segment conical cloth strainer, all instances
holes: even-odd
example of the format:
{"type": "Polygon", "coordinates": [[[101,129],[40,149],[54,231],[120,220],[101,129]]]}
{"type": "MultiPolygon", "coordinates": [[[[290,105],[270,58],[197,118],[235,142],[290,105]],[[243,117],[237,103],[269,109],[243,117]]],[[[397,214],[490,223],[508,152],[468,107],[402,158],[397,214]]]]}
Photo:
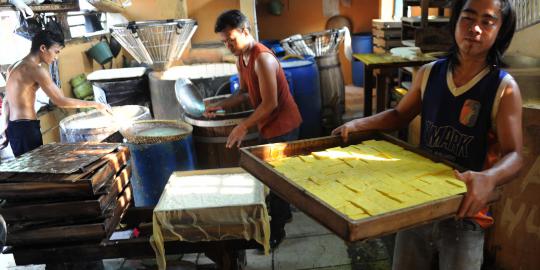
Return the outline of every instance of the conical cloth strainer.
{"type": "Polygon", "coordinates": [[[175,20],[136,21],[125,24],[118,24],[111,27],[111,35],[140,63],[145,63],[153,67],[154,69],[159,71],[167,69],[173,61],[179,58],[192,37],[198,26],[196,21],[191,19],[179,19],[175,20]]]}

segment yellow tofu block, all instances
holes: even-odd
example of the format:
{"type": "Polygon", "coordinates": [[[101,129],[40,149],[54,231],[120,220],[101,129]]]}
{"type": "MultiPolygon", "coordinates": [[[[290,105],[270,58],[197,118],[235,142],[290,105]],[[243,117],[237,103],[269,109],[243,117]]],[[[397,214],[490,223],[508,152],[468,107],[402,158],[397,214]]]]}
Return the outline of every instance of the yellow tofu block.
{"type": "Polygon", "coordinates": [[[351,169],[351,167],[345,164],[339,164],[339,165],[323,168],[322,168],[318,171],[325,175],[329,175],[338,173],[342,173],[351,169]]]}
{"type": "Polygon", "coordinates": [[[326,183],[334,181],[333,178],[331,178],[325,175],[312,175],[314,176],[310,176],[308,179],[319,185],[325,185],[326,183]]]}
{"type": "Polygon", "coordinates": [[[312,155],[302,155],[304,156],[299,156],[299,158],[303,161],[307,163],[313,163],[317,161],[317,159],[312,155]]]}
{"type": "Polygon", "coordinates": [[[340,148],[340,150],[332,150],[328,149],[324,151],[312,152],[312,154],[315,158],[320,160],[327,159],[354,159],[354,156],[350,153],[340,148]]]}
{"type": "Polygon", "coordinates": [[[366,140],[368,141],[363,141],[362,144],[365,145],[375,148],[380,151],[389,152],[390,152],[394,153],[403,151],[405,150],[401,147],[392,143],[382,140],[366,140]]]}
{"type": "Polygon", "coordinates": [[[349,217],[353,220],[358,220],[363,219],[369,217],[370,217],[370,215],[366,213],[361,213],[359,214],[353,215],[349,215],[349,217]]]}
{"type": "Polygon", "coordinates": [[[346,202],[342,207],[336,208],[338,211],[348,216],[354,216],[362,214],[367,215],[363,209],[358,207],[353,204],[349,202],[346,202]]]}
{"type": "Polygon", "coordinates": [[[356,206],[361,208],[367,213],[372,216],[380,214],[385,212],[385,209],[376,203],[370,200],[365,196],[358,196],[358,197],[351,201],[350,202],[356,206]]]}
{"type": "Polygon", "coordinates": [[[368,199],[376,203],[382,207],[387,211],[390,211],[399,209],[403,207],[400,202],[377,191],[369,193],[368,192],[369,196],[368,199]]]}
{"type": "Polygon", "coordinates": [[[417,189],[423,192],[430,195],[433,198],[439,198],[447,196],[447,194],[445,190],[441,190],[436,184],[433,184],[429,185],[429,184],[417,189]]]}
{"type": "Polygon", "coordinates": [[[358,181],[358,182],[350,184],[346,184],[346,187],[361,195],[365,193],[367,191],[371,189],[371,185],[369,183],[362,181],[358,181]]]}
{"type": "Polygon", "coordinates": [[[444,177],[440,177],[446,182],[451,185],[459,188],[463,188],[466,192],[466,184],[462,181],[454,178],[444,177]]]}
{"type": "Polygon", "coordinates": [[[430,195],[419,190],[417,190],[410,192],[406,193],[411,199],[410,203],[411,202],[414,202],[420,204],[429,201],[433,200],[433,199],[430,195]]]}

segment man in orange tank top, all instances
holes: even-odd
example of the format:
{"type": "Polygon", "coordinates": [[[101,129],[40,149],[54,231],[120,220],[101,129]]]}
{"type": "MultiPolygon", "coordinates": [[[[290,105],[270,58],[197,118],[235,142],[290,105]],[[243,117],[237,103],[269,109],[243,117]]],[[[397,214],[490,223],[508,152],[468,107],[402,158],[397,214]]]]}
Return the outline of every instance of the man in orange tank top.
{"type": "MultiPolygon", "coordinates": [[[[230,148],[239,146],[246,135],[249,128],[257,126],[260,136],[261,143],[272,143],[290,141],[298,139],[298,128],[302,121],[298,108],[291,94],[282,68],[276,56],[265,46],[255,41],[250,32],[249,22],[246,16],[237,10],[230,10],[221,14],[216,21],[215,32],[219,34],[220,38],[231,52],[237,57],[237,66],[240,82],[240,90],[235,94],[219,103],[208,106],[205,113],[206,117],[214,117],[217,110],[231,108],[239,105],[248,98],[255,110],[251,115],[232,130],[228,138],[226,146],[230,148]]],[[[292,217],[289,204],[271,192],[269,196],[269,207],[272,218],[270,243],[272,248],[276,248],[285,236],[284,225],[292,217]]]]}

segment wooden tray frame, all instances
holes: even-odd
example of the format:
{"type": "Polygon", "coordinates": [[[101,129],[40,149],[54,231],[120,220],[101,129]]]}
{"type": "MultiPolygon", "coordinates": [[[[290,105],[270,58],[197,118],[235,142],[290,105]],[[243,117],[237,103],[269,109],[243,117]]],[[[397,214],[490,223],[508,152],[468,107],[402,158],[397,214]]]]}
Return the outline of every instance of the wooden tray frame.
{"type": "Polygon", "coordinates": [[[350,134],[348,143],[343,142],[341,137],[333,136],[282,143],[245,147],[240,149],[241,155],[240,166],[259,179],[280,197],[289,202],[346,241],[353,242],[376,237],[453,216],[458,210],[464,195],[456,195],[410,207],[359,220],[353,220],[335,209],[277,171],[266,161],[282,157],[300,155],[322,150],[333,147],[340,146],[344,147],[348,145],[360,143],[365,140],[374,139],[381,139],[391,142],[434,161],[444,163],[463,172],[463,168],[426,152],[386,134],[374,132],[363,132],[350,134]]]}

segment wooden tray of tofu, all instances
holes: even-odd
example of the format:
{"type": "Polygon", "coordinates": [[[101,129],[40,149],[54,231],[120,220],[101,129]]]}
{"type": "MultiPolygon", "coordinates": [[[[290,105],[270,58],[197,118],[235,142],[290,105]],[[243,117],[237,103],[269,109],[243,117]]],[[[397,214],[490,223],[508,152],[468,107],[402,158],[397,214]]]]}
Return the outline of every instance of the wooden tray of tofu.
{"type": "Polygon", "coordinates": [[[351,242],[379,236],[451,216],[457,212],[466,189],[465,184],[454,178],[453,169],[463,170],[458,166],[448,162],[385,134],[373,132],[350,134],[348,143],[344,143],[340,137],[334,136],[241,148],[240,166],[265,183],[274,192],[345,240],[351,242]]]}

